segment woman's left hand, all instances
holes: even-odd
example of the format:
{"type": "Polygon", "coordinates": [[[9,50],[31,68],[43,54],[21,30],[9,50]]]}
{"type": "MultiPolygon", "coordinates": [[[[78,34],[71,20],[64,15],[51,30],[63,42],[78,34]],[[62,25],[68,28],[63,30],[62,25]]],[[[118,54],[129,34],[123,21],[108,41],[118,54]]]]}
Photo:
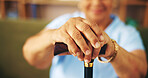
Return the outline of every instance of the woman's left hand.
{"type": "Polygon", "coordinates": [[[102,32],[102,39],[103,39],[101,43],[101,46],[100,48],[94,48],[92,59],[95,59],[97,56],[106,58],[110,58],[114,53],[114,48],[115,48],[113,43],[110,37],[103,31],[102,32]],[[99,55],[101,48],[102,47],[105,45],[106,44],[107,44],[107,48],[106,49],[105,54],[103,54],[99,55]]]}
{"type": "MultiPolygon", "coordinates": [[[[98,48],[94,48],[93,52],[92,53],[92,59],[95,59],[97,56],[106,58],[111,57],[114,53],[114,43],[113,45],[111,38],[105,33],[107,32],[104,32],[101,28],[99,29],[101,33],[102,34],[96,36],[100,39],[100,45],[102,45],[98,48]],[[105,54],[99,55],[101,48],[101,46],[102,48],[105,44],[107,44],[107,46],[105,54]]],[[[94,25],[96,23],[92,23],[91,21],[91,23],[87,21],[84,22],[90,25],[94,25]]]]}

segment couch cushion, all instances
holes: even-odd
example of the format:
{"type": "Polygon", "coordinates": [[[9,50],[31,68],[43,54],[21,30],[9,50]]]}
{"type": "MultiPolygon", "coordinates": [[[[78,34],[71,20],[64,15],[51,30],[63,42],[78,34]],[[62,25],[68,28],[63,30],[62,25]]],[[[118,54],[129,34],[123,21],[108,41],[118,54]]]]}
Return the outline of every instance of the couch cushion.
{"type": "Polygon", "coordinates": [[[33,20],[0,20],[0,78],[48,78],[49,76],[48,70],[39,70],[29,65],[24,58],[22,52],[22,47],[26,39],[31,36],[37,33],[42,29],[44,28],[44,27],[48,22],[49,21],[33,20]]]}

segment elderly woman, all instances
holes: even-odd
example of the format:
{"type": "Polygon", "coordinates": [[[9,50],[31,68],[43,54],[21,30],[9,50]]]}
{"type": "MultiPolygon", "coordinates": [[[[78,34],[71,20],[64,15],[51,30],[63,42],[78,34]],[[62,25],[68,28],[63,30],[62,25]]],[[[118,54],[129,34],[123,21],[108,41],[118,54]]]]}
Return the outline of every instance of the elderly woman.
{"type": "Polygon", "coordinates": [[[100,59],[109,60],[108,63],[103,64],[101,63],[97,60],[94,61],[94,78],[115,78],[119,77],[124,78],[136,78],[145,77],[147,70],[146,54],[145,53],[144,48],[139,32],[135,29],[129,26],[127,26],[116,16],[112,14],[111,13],[113,8],[113,4],[114,0],[80,0],[79,4],[79,8],[80,8],[82,12],[76,12],[72,14],[67,14],[59,17],[54,20],[48,25],[47,24],[46,28],[37,34],[29,38],[26,42],[23,48],[23,51],[25,59],[32,65],[40,69],[44,69],[49,67],[52,63],[50,74],[50,78],[83,78],[83,62],[80,61],[84,61],[88,64],[91,60],[99,57],[100,59]],[[55,43],[58,42],[62,42],[68,45],[68,49],[69,51],[70,52],[61,54],[58,56],[54,56],[54,51],[55,43]],[[99,55],[99,54],[101,47],[105,45],[106,44],[108,45],[107,46],[105,54],[101,55],[99,55]],[[92,44],[90,45],[92,46],[88,46],[88,43],[92,44]],[[93,51],[92,49],[91,47],[93,47],[93,51]]]}

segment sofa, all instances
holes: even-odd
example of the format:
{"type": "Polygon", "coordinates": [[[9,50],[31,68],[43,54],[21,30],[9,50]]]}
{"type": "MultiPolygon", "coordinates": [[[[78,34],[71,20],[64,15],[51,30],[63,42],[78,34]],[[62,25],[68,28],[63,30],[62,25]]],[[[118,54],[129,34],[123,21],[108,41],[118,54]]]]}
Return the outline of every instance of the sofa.
{"type": "Polygon", "coordinates": [[[45,70],[39,70],[29,65],[26,61],[23,56],[22,49],[22,47],[26,39],[31,36],[37,33],[46,26],[49,22],[50,21],[36,20],[15,20],[9,19],[11,20],[6,19],[4,20],[0,20],[0,78],[49,78],[49,69],[45,70]]]}
{"type": "MultiPolygon", "coordinates": [[[[44,28],[49,22],[50,21],[38,20],[29,20],[7,19],[0,19],[0,78],[49,78],[49,69],[45,70],[41,70],[37,69],[32,66],[29,65],[25,60],[22,53],[22,47],[26,39],[31,36],[34,35],[44,28]]],[[[148,28],[140,28],[139,26],[138,30],[140,31],[144,44],[146,48],[147,53],[148,51],[148,28]]]]}

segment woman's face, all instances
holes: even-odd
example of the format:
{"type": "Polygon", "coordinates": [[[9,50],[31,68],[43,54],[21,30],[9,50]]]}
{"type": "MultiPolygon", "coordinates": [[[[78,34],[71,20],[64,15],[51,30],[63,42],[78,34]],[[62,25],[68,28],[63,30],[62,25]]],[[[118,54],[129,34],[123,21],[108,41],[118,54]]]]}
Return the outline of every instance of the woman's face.
{"type": "Polygon", "coordinates": [[[113,0],[80,0],[79,6],[82,12],[83,11],[85,14],[87,19],[91,19],[90,20],[98,22],[101,21],[105,20],[109,18],[110,14],[112,11],[113,0]]]}

